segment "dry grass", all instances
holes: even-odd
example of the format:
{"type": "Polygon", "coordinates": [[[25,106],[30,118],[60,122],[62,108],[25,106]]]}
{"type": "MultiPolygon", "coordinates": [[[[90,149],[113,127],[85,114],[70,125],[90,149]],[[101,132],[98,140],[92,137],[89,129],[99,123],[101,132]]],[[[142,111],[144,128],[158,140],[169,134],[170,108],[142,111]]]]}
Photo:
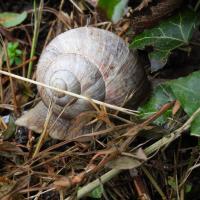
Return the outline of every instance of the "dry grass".
{"type": "MultiPolygon", "coordinates": [[[[114,32],[123,38],[127,43],[130,39],[128,35],[130,24],[130,19],[122,19],[119,23],[114,25],[109,21],[104,21],[97,15],[96,11],[86,4],[78,1],[70,0],[67,4],[70,8],[66,12],[66,2],[61,0],[60,4],[55,6],[50,7],[48,3],[41,5],[39,10],[35,8],[35,16],[38,11],[39,22],[34,22],[35,30],[33,34],[28,28],[30,25],[33,29],[33,24],[20,26],[14,28],[25,32],[24,43],[20,43],[27,55],[24,57],[23,61],[20,65],[11,67],[7,55],[6,64],[0,63],[0,97],[1,99],[0,106],[2,117],[5,113],[16,118],[25,108],[29,109],[35,105],[40,98],[35,89],[35,85],[40,86],[78,98],[89,101],[96,111],[89,112],[73,124],[77,129],[82,120],[86,120],[88,126],[93,125],[97,125],[90,134],[78,136],[72,140],[60,141],[56,141],[48,138],[48,125],[50,117],[52,113],[52,106],[50,105],[44,126],[43,132],[39,136],[30,130],[26,130],[22,137],[27,136],[25,143],[18,142],[12,134],[6,142],[3,138],[0,142],[0,157],[2,165],[0,169],[0,195],[2,200],[11,199],[47,199],[48,194],[54,195],[50,199],[81,199],[98,186],[104,188],[103,199],[129,199],[135,197],[146,199],[150,199],[150,194],[156,193],[160,199],[166,199],[166,196],[171,197],[176,193],[181,193],[189,176],[193,170],[199,166],[199,156],[190,160],[191,166],[181,174],[182,177],[181,182],[177,183],[176,192],[174,188],[166,189],[160,183],[159,176],[161,172],[164,179],[166,182],[168,174],[164,174],[162,169],[160,170],[159,165],[164,168],[164,164],[159,159],[159,150],[163,150],[161,157],[167,158],[164,151],[173,141],[181,136],[189,127],[195,116],[199,114],[199,109],[192,115],[188,121],[179,125],[171,132],[166,135],[159,134],[150,138],[142,136],[148,133],[152,134],[156,128],[151,123],[169,109],[174,106],[174,102],[166,104],[154,114],[144,121],[132,120],[129,116],[137,116],[137,111],[132,110],[113,105],[60,89],[35,81],[35,70],[36,62],[42,50],[48,43],[54,37],[65,30],[87,25],[103,28],[114,32]],[[122,172],[124,157],[127,158],[127,168],[144,167],[123,172],[123,176],[118,175],[122,172]],[[159,166],[151,164],[152,157],[159,166]],[[114,169],[107,169],[111,162],[114,169]],[[104,129],[97,129],[103,124],[104,129]],[[34,44],[35,45],[31,46],[31,37],[34,44]],[[87,138],[90,142],[82,142],[87,138]],[[1,185],[6,186],[4,192],[1,185]],[[27,73],[29,78],[24,77],[27,73]],[[119,162],[112,162],[117,159],[119,162]],[[146,165],[143,164],[150,160],[146,165]]],[[[6,124],[4,119],[0,116],[0,127],[1,135],[9,132],[9,126],[14,126],[14,124],[6,124]]],[[[3,46],[5,56],[6,54],[6,36],[1,39],[3,46]]],[[[180,161],[179,157],[174,155],[174,162],[180,161]]],[[[172,172],[174,168],[178,166],[174,164],[172,172]]],[[[179,146],[176,151],[179,152],[179,146]]],[[[32,8],[29,13],[33,12],[32,8]]]]}

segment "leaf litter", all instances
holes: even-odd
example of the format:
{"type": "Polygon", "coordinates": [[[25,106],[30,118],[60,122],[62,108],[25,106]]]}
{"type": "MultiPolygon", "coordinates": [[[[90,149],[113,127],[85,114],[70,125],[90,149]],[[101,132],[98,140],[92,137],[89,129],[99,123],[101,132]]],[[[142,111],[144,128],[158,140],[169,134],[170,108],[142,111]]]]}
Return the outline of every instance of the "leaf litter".
{"type": "MultiPolygon", "coordinates": [[[[82,130],[82,126],[96,125],[97,129],[93,129],[90,135],[81,136],[69,141],[55,141],[47,137],[48,130],[44,129],[43,134],[39,136],[28,129],[21,133],[27,134],[27,139],[21,143],[16,141],[13,135],[20,134],[12,122],[12,116],[18,116],[18,110],[22,111],[21,108],[30,109],[37,101],[36,89],[31,84],[19,81],[14,82],[14,80],[5,76],[1,77],[2,86],[0,107],[2,117],[10,116],[8,124],[1,118],[1,130],[7,136],[1,138],[0,149],[0,157],[1,161],[0,174],[0,190],[3,194],[2,199],[31,199],[35,198],[48,199],[67,199],[77,196],[77,200],[87,195],[93,198],[102,198],[106,199],[106,194],[111,199],[127,199],[143,195],[148,197],[151,191],[155,198],[168,194],[177,195],[172,186],[170,186],[165,190],[159,184],[159,179],[157,179],[165,167],[166,172],[161,177],[165,180],[169,180],[168,175],[173,175],[174,168],[183,172],[180,176],[184,177],[188,172],[186,168],[195,163],[198,153],[195,152],[196,146],[187,147],[193,150],[193,155],[185,146],[181,147],[181,144],[173,146],[172,141],[180,137],[184,139],[184,133],[188,131],[192,123],[194,123],[199,112],[198,105],[189,115],[189,120],[183,112],[184,107],[181,98],[173,91],[181,89],[174,86],[187,84],[187,81],[198,78],[196,75],[191,76],[184,79],[179,79],[172,81],[173,98],[165,86],[160,87],[158,98],[154,99],[150,104],[152,110],[142,119],[137,116],[124,116],[118,111],[116,115],[110,112],[104,107],[96,106],[96,111],[92,113],[88,113],[75,120],[71,131],[78,132],[82,130]],[[159,127],[155,122],[164,115],[167,115],[169,130],[159,125],[160,130],[167,133],[148,138],[147,134],[159,127]],[[180,158],[174,154],[187,156],[191,161],[186,167],[177,165],[175,161],[184,164],[188,159],[180,158]],[[156,189],[152,191],[148,188],[142,182],[150,184],[156,189]],[[13,101],[13,96],[18,96],[15,103],[13,101]],[[163,155],[157,152],[163,148],[163,155]],[[85,138],[89,138],[89,142],[83,142],[85,138]],[[133,168],[136,175],[131,176],[133,168]],[[150,170],[153,176],[147,175],[150,170]],[[185,151],[185,154],[181,154],[180,151],[185,151]],[[98,129],[101,124],[103,129],[98,129]],[[23,93],[19,90],[23,87],[23,93]],[[166,148],[171,145],[174,148],[166,148]],[[157,105],[154,107],[155,101],[157,105]],[[174,155],[174,159],[170,156],[174,155]]],[[[121,18],[118,23],[114,24],[96,17],[95,13],[90,13],[89,17],[86,13],[92,10],[86,3],[72,1],[67,3],[61,2],[62,3],[53,5],[49,3],[39,12],[42,12],[42,17],[36,52],[37,57],[48,41],[49,41],[64,30],[86,25],[94,26],[110,30],[118,34],[127,41],[131,41],[130,32],[129,28],[131,19],[125,19],[121,18]],[[66,11],[66,3],[70,9],[66,11]],[[45,25],[45,31],[41,26],[45,25]]],[[[26,51],[27,56],[19,55],[21,60],[20,64],[15,63],[13,67],[3,65],[3,71],[14,72],[20,75],[26,77],[28,70],[28,64],[38,58],[29,56],[30,51],[26,51]]],[[[28,41],[34,36],[28,27],[24,26],[25,34],[24,43],[19,42],[23,54],[25,49],[30,49],[31,47],[28,41]]],[[[145,9],[151,6],[150,1],[141,1],[140,9],[145,9]]],[[[34,71],[33,70],[30,77],[35,78],[34,71]]],[[[28,14],[25,25],[30,19],[28,14]]],[[[162,118],[162,122],[166,122],[166,118],[162,118]]],[[[48,116],[45,124],[48,125],[48,116]]],[[[22,21],[15,25],[19,26],[22,21]]],[[[17,32],[23,31],[20,28],[17,32]]],[[[51,108],[48,113],[51,115],[51,108]]]]}

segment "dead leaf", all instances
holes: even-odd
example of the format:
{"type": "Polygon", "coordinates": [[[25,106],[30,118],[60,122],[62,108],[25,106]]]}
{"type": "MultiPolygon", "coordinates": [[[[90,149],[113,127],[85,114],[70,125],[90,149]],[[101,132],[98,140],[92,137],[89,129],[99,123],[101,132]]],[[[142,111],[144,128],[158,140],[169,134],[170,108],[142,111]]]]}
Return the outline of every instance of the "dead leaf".
{"type": "Polygon", "coordinates": [[[117,158],[108,162],[106,165],[108,167],[112,169],[131,169],[135,168],[139,166],[145,161],[147,160],[147,157],[142,149],[141,148],[132,153],[123,153],[117,158]]]}
{"type": "Polygon", "coordinates": [[[117,159],[110,161],[106,164],[106,167],[113,169],[131,169],[139,166],[143,163],[142,162],[134,158],[126,156],[119,156],[117,159]]]}
{"type": "MultiPolygon", "coordinates": [[[[84,131],[84,129],[90,129],[89,125],[87,128],[87,125],[91,120],[97,116],[96,112],[94,111],[87,111],[85,112],[84,112],[79,115],[74,119],[71,122],[69,127],[70,127],[68,131],[69,133],[67,137],[69,137],[74,138],[78,136],[83,135],[84,131]]],[[[90,132],[89,130],[88,132],[90,132]]]]}

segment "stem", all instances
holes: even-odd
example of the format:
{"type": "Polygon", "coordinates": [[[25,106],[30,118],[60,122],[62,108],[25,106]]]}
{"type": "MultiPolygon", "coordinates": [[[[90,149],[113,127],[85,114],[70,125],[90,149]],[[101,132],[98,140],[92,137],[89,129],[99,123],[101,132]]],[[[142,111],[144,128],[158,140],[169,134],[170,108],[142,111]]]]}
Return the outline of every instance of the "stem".
{"type": "MultiPolygon", "coordinates": [[[[198,114],[200,114],[200,109],[199,107],[185,123],[183,126],[173,132],[168,136],[166,136],[162,138],[161,139],[145,149],[144,148],[144,152],[148,155],[149,155],[157,151],[163,147],[167,145],[179,137],[180,137],[182,132],[189,129],[190,126],[192,121],[195,119],[198,114]]],[[[88,184],[80,189],[77,194],[77,199],[79,199],[83,197],[90,192],[100,185],[102,183],[105,183],[110,180],[117,175],[123,170],[120,169],[113,169],[101,176],[101,182],[98,179],[88,184]]],[[[71,198],[69,197],[64,200],[68,200],[71,198]]]]}
{"type": "Polygon", "coordinates": [[[0,69],[0,74],[6,75],[10,77],[11,77],[24,81],[37,85],[47,88],[48,88],[55,91],[60,92],[67,95],[78,98],[83,99],[91,103],[93,103],[107,107],[112,109],[115,110],[128,114],[133,115],[137,115],[135,114],[139,111],[136,111],[124,108],[119,106],[115,106],[115,105],[103,102],[98,100],[92,99],[88,97],[81,95],[68,91],[57,88],[40,82],[32,80],[32,79],[25,78],[12,73],[1,70],[0,69]]]}
{"type": "MultiPolygon", "coordinates": [[[[17,100],[16,98],[15,89],[12,77],[9,77],[11,92],[13,100],[14,107],[14,111],[16,115],[19,115],[18,108],[17,100]]],[[[8,73],[11,73],[10,62],[8,54],[7,46],[7,42],[6,40],[6,44],[3,40],[1,36],[0,41],[2,43],[3,51],[5,55],[6,61],[6,65],[8,73]]]]}
{"type": "MultiPolygon", "coordinates": [[[[80,199],[93,190],[100,185],[105,183],[107,182],[117,175],[122,171],[117,169],[113,169],[103,175],[98,179],[97,179],[94,181],[90,183],[78,190],[77,196],[76,198],[77,200],[80,199]]],[[[64,200],[68,200],[71,198],[69,197],[64,200]]]]}
{"type": "Polygon", "coordinates": [[[49,111],[48,113],[44,124],[44,128],[42,134],[41,134],[38,142],[37,143],[36,148],[34,152],[32,157],[35,158],[39,152],[42,146],[48,135],[47,129],[49,121],[50,121],[50,118],[52,114],[52,108],[51,103],[49,107],[49,111]]]}
{"type": "MultiPolygon", "coordinates": [[[[34,31],[33,35],[31,51],[30,56],[31,61],[33,57],[34,57],[37,43],[39,32],[40,24],[42,16],[43,2],[43,0],[40,1],[39,9],[37,12],[36,1],[37,0],[34,0],[34,31]]],[[[30,78],[32,73],[33,60],[29,63],[28,70],[27,78],[30,78]]]]}
{"type": "Polygon", "coordinates": [[[198,1],[195,6],[194,11],[196,12],[198,9],[200,5],[200,0],[198,0],[198,1]]]}
{"type": "Polygon", "coordinates": [[[157,183],[153,177],[149,172],[143,165],[142,167],[141,167],[143,171],[150,181],[151,183],[160,195],[163,200],[166,200],[167,199],[165,195],[157,183]]]}

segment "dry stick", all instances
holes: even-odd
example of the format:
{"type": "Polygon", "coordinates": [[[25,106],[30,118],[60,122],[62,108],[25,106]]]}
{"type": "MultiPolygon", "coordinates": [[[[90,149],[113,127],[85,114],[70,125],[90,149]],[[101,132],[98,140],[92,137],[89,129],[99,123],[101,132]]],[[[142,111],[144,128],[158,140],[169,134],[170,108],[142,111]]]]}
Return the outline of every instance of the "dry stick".
{"type": "MultiPolygon", "coordinates": [[[[0,102],[3,103],[4,102],[3,89],[3,80],[1,75],[0,78],[0,102]]],[[[0,62],[1,60],[0,65],[0,70],[2,70],[2,66],[3,62],[2,64],[3,60],[3,52],[1,52],[0,55],[0,62]]]]}
{"type": "MultiPolygon", "coordinates": [[[[77,196],[76,199],[80,199],[90,192],[101,184],[103,184],[107,182],[113,178],[114,177],[121,172],[121,171],[117,169],[112,169],[114,170],[111,170],[105,174],[103,175],[98,179],[88,184],[82,188],[78,190],[77,196]]],[[[71,198],[69,197],[64,200],[70,200],[71,198]]]]}
{"type": "Polygon", "coordinates": [[[151,183],[160,195],[162,199],[163,200],[167,200],[167,198],[163,192],[160,187],[151,174],[145,167],[141,166],[141,167],[143,171],[150,181],[151,183]]]}
{"type": "Polygon", "coordinates": [[[35,158],[39,152],[41,147],[43,143],[47,137],[48,131],[47,133],[47,128],[50,118],[52,114],[52,105],[50,104],[49,108],[49,112],[48,112],[44,126],[44,128],[42,134],[41,134],[35,150],[33,154],[33,158],[35,158]]]}
{"type": "Polygon", "coordinates": [[[37,58],[38,57],[34,56],[31,58],[26,60],[22,63],[16,66],[17,67],[12,67],[11,71],[18,69],[22,67],[28,63],[31,62],[35,61],[37,58]]]}
{"type": "MultiPolygon", "coordinates": [[[[174,131],[168,136],[166,136],[156,142],[150,146],[145,149],[144,148],[144,152],[147,154],[145,155],[149,155],[160,149],[165,146],[169,144],[176,139],[181,136],[181,133],[189,129],[190,126],[192,122],[200,112],[200,108],[198,108],[188,120],[183,125],[183,126],[178,129],[174,131]]],[[[111,170],[100,177],[101,181],[98,179],[90,183],[78,190],[77,197],[77,199],[80,199],[93,190],[100,185],[100,184],[105,183],[110,180],[121,172],[123,170],[117,169],[113,169],[111,170]]],[[[68,200],[70,199],[69,197],[64,200],[68,200]]]]}
{"type": "Polygon", "coordinates": [[[40,86],[51,89],[52,90],[63,93],[67,95],[69,95],[78,98],[83,99],[87,101],[92,101],[92,102],[112,109],[117,110],[124,113],[132,115],[136,115],[137,111],[132,110],[121,107],[106,103],[93,99],[92,99],[88,97],[71,92],[60,89],[43,83],[19,76],[5,71],[0,70],[0,74],[1,74],[18,79],[24,81],[40,86]]]}
{"type": "MultiPolygon", "coordinates": [[[[168,103],[164,105],[163,105],[159,111],[152,115],[146,120],[141,124],[138,125],[138,129],[142,129],[146,126],[148,125],[163,114],[165,112],[174,105],[175,101],[173,101],[168,103]]],[[[125,141],[122,145],[122,150],[127,148],[128,146],[133,140],[135,138],[135,134],[133,134],[133,136],[128,138],[125,141]]],[[[131,133],[133,131],[134,133],[135,129],[134,127],[132,130],[131,128],[129,132],[131,133]]]]}
{"type": "Polygon", "coordinates": [[[134,126],[134,128],[131,128],[128,132],[128,133],[132,133],[122,144],[119,148],[118,150],[118,148],[108,155],[105,156],[95,169],[94,171],[97,171],[102,168],[105,164],[111,160],[115,159],[120,153],[126,151],[129,146],[129,144],[133,141],[135,137],[139,132],[139,131],[144,129],[144,127],[148,125],[152,122],[159,117],[171,107],[173,106],[174,102],[175,101],[168,103],[161,107],[161,109],[157,112],[151,116],[146,120],[142,123],[138,125],[134,126]]]}
{"type": "MultiPolygon", "coordinates": [[[[101,169],[103,166],[111,160],[115,159],[121,152],[127,150],[128,147],[131,142],[135,137],[137,133],[150,123],[156,119],[162,114],[168,110],[168,109],[174,105],[174,102],[170,102],[170,103],[165,104],[160,110],[148,118],[147,120],[140,124],[134,127],[139,127],[136,129],[131,129],[129,130],[135,134],[131,135],[130,136],[127,140],[126,138],[125,142],[121,145],[120,149],[112,150],[114,151],[109,154],[105,155],[105,156],[95,168],[90,171],[87,175],[91,174],[89,173],[94,173],[101,169]]],[[[117,168],[113,173],[110,174],[115,175],[116,175],[122,171],[120,169],[118,172],[117,168]]],[[[102,184],[102,181],[96,180],[99,181],[99,184],[102,184]]],[[[79,192],[77,195],[79,196],[79,192]]],[[[86,194],[85,192],[84,194],[86,194]]],[[[79,199],[78,197],[77,199],[79,199]]]]}

